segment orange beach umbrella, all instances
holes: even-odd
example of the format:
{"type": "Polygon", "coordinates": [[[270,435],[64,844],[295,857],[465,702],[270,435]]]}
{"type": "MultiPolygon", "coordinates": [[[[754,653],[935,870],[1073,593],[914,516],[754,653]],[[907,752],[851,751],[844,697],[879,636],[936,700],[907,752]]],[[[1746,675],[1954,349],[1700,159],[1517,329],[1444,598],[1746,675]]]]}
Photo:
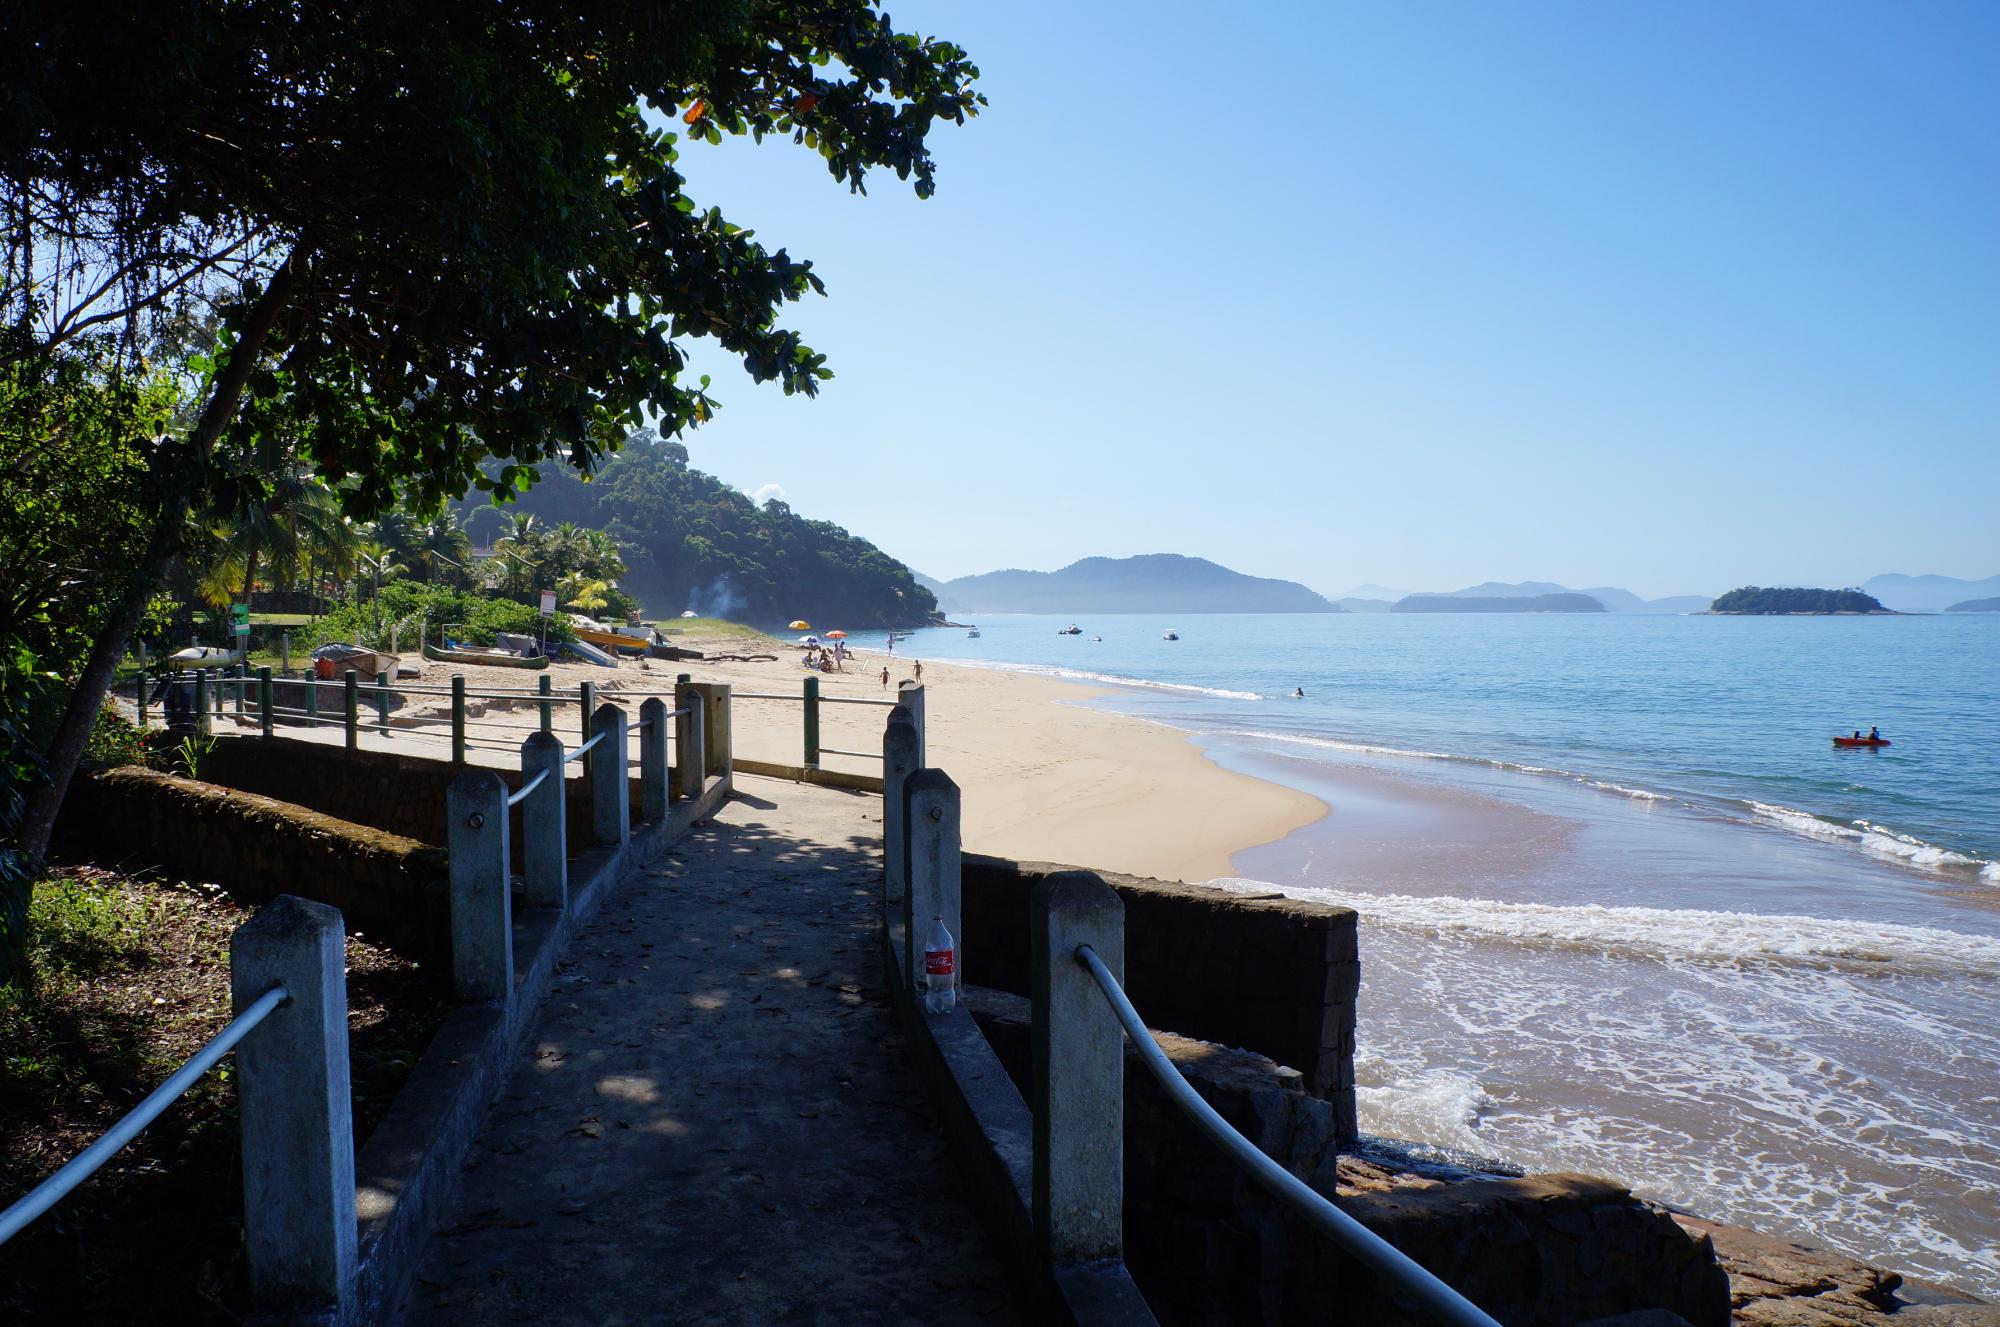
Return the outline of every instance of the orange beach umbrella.
{"type": "Polygon", "coordinates": [[[848,634],[843,630],[836,630],[825,633],[826,638],[836,640],[845,639],[848,634]]]}

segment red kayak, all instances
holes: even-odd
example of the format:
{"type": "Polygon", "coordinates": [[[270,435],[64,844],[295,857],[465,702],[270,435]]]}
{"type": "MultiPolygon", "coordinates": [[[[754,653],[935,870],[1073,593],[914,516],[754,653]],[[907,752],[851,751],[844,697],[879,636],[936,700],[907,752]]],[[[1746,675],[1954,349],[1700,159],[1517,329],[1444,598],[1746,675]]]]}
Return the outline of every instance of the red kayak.
{"type": "Polygon", "coordinates": [[[1851,737],[1836,736],[1831,739],[1835,748],[1877,748],[1891,745],[1890,739],[1883,738],[1851,737]]]}

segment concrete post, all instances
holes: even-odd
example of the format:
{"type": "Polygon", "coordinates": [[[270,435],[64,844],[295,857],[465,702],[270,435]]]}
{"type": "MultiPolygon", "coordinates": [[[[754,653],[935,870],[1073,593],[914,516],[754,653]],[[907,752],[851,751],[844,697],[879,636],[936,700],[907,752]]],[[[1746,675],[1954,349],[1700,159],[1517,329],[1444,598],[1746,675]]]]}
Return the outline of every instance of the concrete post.
{"type": "Polygon", "coordinates": [[[267,665],[258,669],[260,726],[261,736],[268,738],[273,736],[273,726],[274,722],[273,707],[274,698],[272,670],[267,665]]]}
{"type": "Polygon", "coordinates": [[[699,797],[705,786],[706,752],[704,715],[705,707],[702,699],[684,679],[675,689],[676,727],[676,783],[678,794],[683,799],[699,797]]]}
{"type": "Polygon", "coordinates": [[[232,667],[234,690],[234,714],[240,718],[245,714],[248,667],[246,663],[238,663],[232,667]]]}
{"type": "Polygon", "coordinates": [[[628,778],[627,720],[624,711],[608,701],[597,708],[592,718],[593,734],[603,734],[603,740],[586,755],[593,802],[593,833],[596,843],[624,846],[630,842],[630,804],[628,778]]]}
{"type": "Polygon", "coordinates": [[[281,660],[280,671],[281,675],[290,676],[290,664],[291,636],[289,630],[281,633],[281,660]]]}
{"type": "Polygon", "coordinates": [[[961,930],[960,895],[961,873],[961,789],[941,770],[925,768],[907,776],[903,789],[907,887],[904,910],[904,933],[909,939],[904,957],[905,988],[913,1002],[921,1002],[924,986],[923,950],[934,918],[941,917],[957,944],[959,971],[963,971],[964,937],[961,930]]]}
{"type": "Polygon", "coordinates": [[[584,681],[579,684],[580,735],[579,743],[589,740],[593,733],[593,715],[597,704],[595,683],[584,681]]]}
{"type": "Polygon", "coordinates": [[[343,927],[338,909],[281,894],[233,932],[230,949],[232,1004],[239,1012],[279,984],[290,997],[248,1034],[235,1050],[244,1205],[244,1237],[252,1295],[259,1309],[273,1315],[339,1311],[350,1300],[356,1266],[357,1228],[343,927]]]}
{"type": "Polygon", "coordinates": [[[524,783],[543,770],[548,773],[542,784],[522,801],[521,868],[524,900],[528,905],[567,908],[566,790],[562,744],[552,733],[535,732],[522,742],[522,776],[524,783]]]}
{"type": "Polygon", "coordinates": [[[351,668],[344,671],[345,746],[348,751],[358,750],[359,719],[358,673],[351,668]]]}
{"type": "Polygon", "coordinates": [[[1103,880],[1083,872],[1066,872],[1048,876],[1033,892],[1030,909],[1032,1029],[1033,1223],[1050,1268],[1122,1258],[1123,1033],[1089,971],[1074,956],[1079,945],[1089,944],[1121,985],[1125,976],[1123,903],[1103,880]]]}
{"type": "Polygon", "coordinates": [[[807,769],[817,768],[820,762],[820,686],[818,677],[806,677],[803,682],[803,764],[807,769]]]}
{"type": "Polygon", "coordinates": [[[464,765],[466,761],[466,733],[467,727],[466,684],[463,674],[453,674],[451,678],[451,762],[456,765],[464,765]]]}
{"type": "Polygon", "coordinates": [[[194,673],[194,698],[195,732],[202,736],[210,735],[213,727],[209,709],[208,691],[209,685],[209,669],[196,669],[194,673]]]}
{"type": "Polygon", "coordinates": [[[321,680],[318,676],[316,667],[308,667],[303,674],[305,685],[305,706],[308,716],[306,722],[308,728],[313,729],[318,728],[318,704],[319,684],[321,680]]]}
{"type": "Polygon", "coordinates": [[[904,916],[906,912],[908,855],[905,816],[904,782],[919,769],[917,756],[918,738],[907,710],[900,705],[891,709],[884,733],[883,861],[884,865],[883,922],[891,938],[892,953],[898,956],[897,971],[903,971],[901,960],[904,916]]]}
{"type": "Polygon", "coordinates": [[[378,730],[386,735],[389,729],[390,698],[389,691],[390,674],[386,671],[378,671],[376,675],[376,703],[378,719],[378,730]]]}
{"type": "Polygon", "coordinates": [[[497,771],[475,768],[457,776],[447,788],[448,855],[454,987],[461,999],[508,1001],[513,990],[507,789],[497,771]]]}
{"type": "Polygon", "coordinates": [[[733,768],[733,746],[731,685],[726,683],[707,683],[700,687],[704,702],[704,727],[708,775],[729,778],[733,768]]]}
{"type": "MultiPolygon", "coordinates": [[[[538,702],[541,732],[552,733],[552,702],[545,699],[538,702]]],[[[545,671],[538,677],[538,693],[544,697],[552,696],[552,680],[545,671]]]]}
{"type": "Polygon", "coordinates": [[[924,689],[922,685],[910,679],[904,679],[898,684],[897,702],[909,710],[918,732],[918,752],[919,768],[927,763],[927,751],[924,689]]]}
{"type": "Polygon", "coordinates": [[[668,729],[667,706],[660,697],[652,697],[641,703],[640,711],[641,816],[646,822],[657,825],[665,823],[669,805],[668,729]]]}

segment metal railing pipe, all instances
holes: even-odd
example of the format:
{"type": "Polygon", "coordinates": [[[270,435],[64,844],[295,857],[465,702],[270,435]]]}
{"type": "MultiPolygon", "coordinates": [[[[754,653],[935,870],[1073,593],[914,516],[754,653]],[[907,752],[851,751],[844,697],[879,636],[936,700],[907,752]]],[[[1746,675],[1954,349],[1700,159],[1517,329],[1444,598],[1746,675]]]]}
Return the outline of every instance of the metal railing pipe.
{"type": "Polygon", "coordinates": [[[542,769],[506,798],[509,809],[519,804],[535,791],[547,778],[550,772],[546,769],[542,769]]]}
{"type": "Polygon", "coordinates": [[[1396,1286],[1397,1293],[1417,1301],[1441,1320],[1459,1327],[1499,1327],[1495,1320],[1442,1280],[1317,1192],[1244,1138],[1199,1095],[1159,1047],[1113,975],[1089,944],[1075,950],[1075,960],[1089,971],[1140,1058],[1176,1106],[1209,1138],[1258,1182],[1312,1227],[1396,1286]]]}
{"type": "Polygon", "coordinates": [[[0,1245],[4,1243],[72,1191],[143,1130],[274,1010],[291,998],[283,986],[274,986],[236,1017],[188,1061],[85,1150],[0,1214],[0,1245]]]}
{"type": "Polygon", "coordinates": [[[601,731],[564,755],[565,762],[578,760],[585,756],[603,737],[605,733],[601,731]]]}

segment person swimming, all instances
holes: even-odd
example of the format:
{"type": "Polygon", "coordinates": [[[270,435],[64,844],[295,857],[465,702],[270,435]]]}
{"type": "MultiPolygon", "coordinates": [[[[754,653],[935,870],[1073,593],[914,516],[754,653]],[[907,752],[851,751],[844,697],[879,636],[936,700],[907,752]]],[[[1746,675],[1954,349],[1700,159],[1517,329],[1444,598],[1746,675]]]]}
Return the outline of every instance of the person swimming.
{"type": "Polygon", "coordinates": [[[1304,698],[1305,694],[1302,687],[1295,687],[1294,694],[1293,692],[1295,698],[1304,698]]]}

